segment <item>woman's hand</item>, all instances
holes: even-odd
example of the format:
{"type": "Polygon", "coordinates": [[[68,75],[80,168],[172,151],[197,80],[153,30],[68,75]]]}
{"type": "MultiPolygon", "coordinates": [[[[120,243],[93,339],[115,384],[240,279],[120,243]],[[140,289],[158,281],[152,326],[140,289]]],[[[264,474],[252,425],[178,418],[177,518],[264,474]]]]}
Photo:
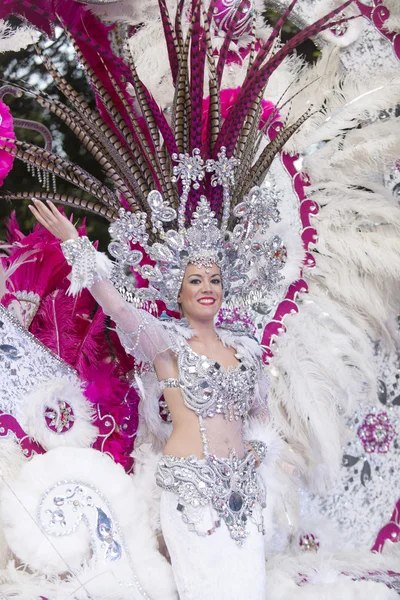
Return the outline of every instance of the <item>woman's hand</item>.
{"type": "Polygon", "coordinates": [[[33,205],[29,205],[29,209],[38,221],[41,224],[52,233],[52,234],[63,242],[69,239],[78,238],[79,236],[78,232],[74,225],[61,213],[58,210],[51,201],[47,201],[47,206],[39,200],[32,199],[33,205]]]}
{"type": "Polygon", "coordinates": [[[253,455],[255,459],[255,465],[254,463],[255,468],[258,468],[260,466],[261,462],[260,456],[258,454],[248,442],[246,442],[245,446],[247,450],[247,452],[253,454],[253,455]]]}

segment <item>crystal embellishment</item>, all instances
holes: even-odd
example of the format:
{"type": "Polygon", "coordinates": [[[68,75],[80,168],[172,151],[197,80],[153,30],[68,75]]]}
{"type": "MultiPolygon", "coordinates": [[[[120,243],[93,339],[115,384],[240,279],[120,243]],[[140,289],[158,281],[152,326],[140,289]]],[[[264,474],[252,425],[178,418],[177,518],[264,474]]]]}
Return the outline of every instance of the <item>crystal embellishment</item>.
{"type": "Polygon", "coordinates": [[[382,412],[378,414],[371,413],[367,415],[361,427],[359,427],[357,434],[362,442],[366,452],[371,453],[377,452],[381,454],[387,453],[389,450],[391,442],[396,433],[389,421],[387,413],[382,412]]]}
{"type": "Polygon", "coordinates": [[[72,408],[67,402],[63,401],[58,401],[58,410],[53,408],[46,408],[44,414],[46,425],[51,431],[57,434],[61,434],[65,433],[70,430],[73,425],[75,418],[74,413],[72,408]]]}
{"type": "MultiPolygon", "coordinates": [[[[163,456],[159,462],[156,475],[156,482],[161,488],[174,493],[178,496],[178,506],[183,518],[189,525],[193,525],[189,518],[190,508],[200,510],[211,502],[220,519],[224,521],[230,533],[232,539],[236,541],[238,545],[242,545],[248,535],[247,524],[248,519],[254,520],[263,531],[263,521],[261,509],[265,507],[266,496],[265,491],[254,467],[255,459],[251,453],[246,454],[244,458],[239,459],[233,450],[229,458],[218,458],[211,454],[206,457],[205,461],[199,461],[196,456],[190,456],[186,458],[179,458],[171,456],[163,456]]],[[[201,532],[193,528],[199,535],[208,535],[213,532],[201,532]]]]}
{"type": "Polygon", "coordinates": [[[199,149],[195,148],[191,154],[173,154],[174,163],[171,181],[181,188],[179,203],[177,210],[156,190],[151,191],[147,199],[150,210],[150,224],[145,213],[130,213],[120,208],[118,219],[112,223],[109,229],[111,240],[109,251],[116,260],[112,278],[115,287],[130,301],[142,306],[162,299],[170,308],[177,309],[177,299],[187,265],[192,264],[209,268],[214,264],[220,268],[223,281],[224,300],[233,307],[259,301],[280,285],[282,279],[281,272],[286,262],[286,248],[279,236],[268,236],[268,229],[271,222],[280,222],[280,216],[277,207],[280,196],[275,187],[254,187],[235,209],[231,211],[231,189],[235,182],[235,173],[238,162],[236,158],[227,156],[226,147],[221,147],[215,160],[204,160],[199,149]],[[199,190],[207,173],[211,173],[211,186],[222,186],[222,209],[219,221],[207,198],[200,194],[195,209],[188,223],[187,206],[191,189],[199,190]],[[140,249],[155,263],[153,269],[140,264],[140,249]],[[137,288],[133,270],[149,281],[148,287],[137,288]],[[154,233],[159,240],[151,245],[149,232],[154,233]],[[233,215],[238,222],[233,221],[233,229],[228,229],[233,215]],[[132,249],[132,244],[138,244],[141,248],[132,249]]]}

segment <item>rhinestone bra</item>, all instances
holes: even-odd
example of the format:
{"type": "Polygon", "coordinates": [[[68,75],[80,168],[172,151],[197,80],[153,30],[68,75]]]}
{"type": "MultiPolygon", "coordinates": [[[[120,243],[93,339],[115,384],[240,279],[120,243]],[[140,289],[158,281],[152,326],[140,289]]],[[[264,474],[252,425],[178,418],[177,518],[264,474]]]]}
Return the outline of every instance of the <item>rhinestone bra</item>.
{"type": "Polygon", "coordinates": [[[202,417],[212,417],[216,414],[222,414],[229,420],[237,420],[246,416],[252,405],[257,374],[256,368],[245,359],[241,359],[237,366],[225,368],[216,361],[194,352],[186,342],[183,341],[177,351],[179,378],[174,380],[170,378],[160,382],[162,390],[169,387],[178,387],[181,391],[185,405],[202,417]]]}

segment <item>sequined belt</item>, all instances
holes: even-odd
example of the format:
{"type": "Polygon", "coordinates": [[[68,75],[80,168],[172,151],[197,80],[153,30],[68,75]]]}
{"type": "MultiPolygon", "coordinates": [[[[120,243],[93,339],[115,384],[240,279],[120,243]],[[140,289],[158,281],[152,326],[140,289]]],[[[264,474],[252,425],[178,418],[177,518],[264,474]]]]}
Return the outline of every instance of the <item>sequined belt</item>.
{"type": "Polygon", "coordinates": [[[233,451],[229,458],[218,458],[211,454],[201,460],[194,456],[183,458],[164,456],[159,460],[156,476],[156,482],[160,487],[177,495],[178,499],[177,509],[181,512],[183,520],[190,525],[190,507],[198,508],[210,505],[215,509],[219,518],[211,529],[204,533],[196,532],[202,535],[211,535],[219,525],[221,518],[225,523],[232,537],[240,546],[249,534],[246,526],[248,518],[257,524],[259,531],[264,532],[262,510],[266,505],[266,493],[261,479],[258,475],[255,466],[255,459],[253,453],[248,453],[240,460],[233,451]]]}

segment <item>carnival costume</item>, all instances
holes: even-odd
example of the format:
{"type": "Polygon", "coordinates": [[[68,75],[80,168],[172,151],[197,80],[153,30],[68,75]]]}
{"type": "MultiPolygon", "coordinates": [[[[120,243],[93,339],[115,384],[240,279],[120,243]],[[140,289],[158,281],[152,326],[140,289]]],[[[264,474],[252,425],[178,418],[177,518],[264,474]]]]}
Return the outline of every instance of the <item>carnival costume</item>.
{"type": "MultiPolygon", "coordinates": [[[[39,228],[25,240],[12,220],[9,256],[2,259],[6,293],[2,294],[0,358],[5,367],[0,435],[6,436],[1,462],[3,482],[1,505],[7,551],[34,572],[22,572],[9,563],[0,576],[0,592],[15,598],[129,599],[220,598],[283,599],[328,597],[390,599],[396,597],[396,559],[353,553],[350,559],[331,547],[321,524],[304,516],[304,508],[337,479],[345,440],[344,419],[376,398],[371,339],[388,332],[387,323],[394,311],[400,264],[397,251],[400,214],[375,181],[399,157],[398,119],[393,109],[400,86],[396,69],[369,77],[336,79],[337,53],[325,49],[317,65],[309,70],[290,52],[310,36],[351,45],[361,33],[359,16],[368,12],[360,2],[332,3],[285,45],[277,36],[296,3],[276,3],[282,14],[273,28],[265,27],[258,3],[216,1],[138,6],[127,1],[70,2],[17,0],[0,9],[0,18],[16,11],[50,35],[55,22],[67,29],[96,96],[97,109],[90,108],[44,55],[43,62],[69,103],[29,90],[38,103],[65,122],[106,172],[105,183],[52,151],[49,131],[32,123],[14,123],[35,128],[45,137],[45,148],[16,140],[8,119],[0,141],[8,166],[13,156],[23,161],[46,189],[42,192],[6,192],[10,201],[33,197],[85,209],[111,220],[109,251],[112,261],[93,247],[82,228],[79,238],[62,243],[62,250],[72,270],[66,282],[66,265],[57,242],[39,228]],[[194,333],[184,319],[176,320],[177,299],[187,265],[220,266],[225,306],[218,318],[216,333],[223,344],[236,350],[237,367],[229,368],[194,352],[189,343],[194,333]],[[173,429],[163,391],[179,389],[185,407],[196,415],[204,455],[183,458],[160,454],[173,429]],[[94,14],[114,22],[135,22],[129,49],[116,41],[124,27],[111,32],[94,14]],[[68,332],[56,323],[56,336],[49,335],[50,317],[58,310],[70,315],[68,332]],[[58,176],[86,194],[82,197],[56,193],[58,176]],[[152,363],[162,356],[169,375],[159,382],[152,363]],[[134,438],[135,473],[132,480],[107,455],[130,471],[134,438]],[[98,335],[108,316],[108,339],[98,335]],[[140,428],[131,424],[137,402],[140,428]],[[14,437],[29,461],[16,454],[14,437]],[[376,147],[385,158],[377,167],[376,147]],[[390,260],[378,253],[383,244],[390,260]],[[41,339],[54,354],[36,342],[41,339]],[[168,62],[157,57],[168,52],[168,62]]],[[[369,451],[388,452],[395,431],[374,407],[357,428],[369,451]]],[[[306,2],[300,2],[295,21],[303,26],[306,2]]],[[[393,6],[391,26],[395,32],[399,16],[393,6]]],[[[369,478],[364,459],[362,486],[369,478]]],[[[21,93],[9,86],[0,93],[21,93]]],[[[32,35],[26,27],[20,38],[32,35]]]]}

